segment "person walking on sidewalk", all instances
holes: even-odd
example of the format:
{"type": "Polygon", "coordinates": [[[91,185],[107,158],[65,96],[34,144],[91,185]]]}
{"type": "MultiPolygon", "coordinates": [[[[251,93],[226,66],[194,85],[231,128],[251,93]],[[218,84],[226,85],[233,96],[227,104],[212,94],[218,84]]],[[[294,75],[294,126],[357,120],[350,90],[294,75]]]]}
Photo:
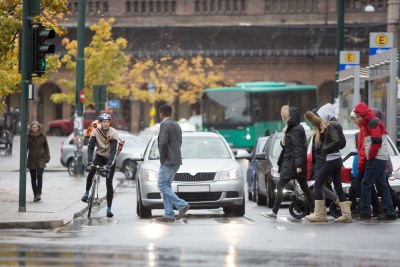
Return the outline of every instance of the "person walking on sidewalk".
{"type": "Polygon", "coordinates": [[[378,216],[378,220],[394,220],[398,217],[395,212],[390,194],[387,184],[385,172],[389,156],[388,151],[388,137],[386,129],[383,123],[365,103],[360,103],[355,106],[353,111],[357,116],[361,117],[360,125],[363,126],[364,146],[366,160],[364,177],[361,183],[361,193],[360,204],[361,212],[360,219],[371,219],[371,192],[375,185],[380,194],[383,211],[382,215],[378,216]]]}
{"type": "Polygon", "coordinates": [[[182,164],[181,152],[182,136],[182,130],[178,123],[171,118],[172,112],[172,106],[165,104],[159,108],[159,113],[161,120],[160,129],[158,137],[158,146],[160,157],[160,161],[161,165],[159,170],[158,187],[163,197],[165,215],[161,217],[157,217],[156,220],[162,222],[169,222],[181,219],[189,209],[190,205],[184,200],[179,198],[172,190],[172,183],[176,173],[182,164]],[[176,217],[173,208],[174,207],[180,212],[176,217]]]}
{"type": "Polygon", "coordinates": [[[49,148],[46,136],[43,132],[43,127],[36,121],[32,121],[29,128],[28,133],[27,140],[28,138],[27,144],[28,154],[27,163],[27,167],[29,170],[31,178],[31,183],[34,197],[32,201],[37,202],[41,200],[43,180],[43,176],[44,168],[46,168],[46,163],[50,162],[50,155],[49,148]]]}
{"type": "Polygon", "coordinates": [[[278,160],[278,162],[280,177],[277,186],[277,193],[272,211],[266,215],[271,218],[276,219],[283,197],[283,189],[292,179],[296,179],[305,195],[311,211],[312,213],[314,209],[314,200],[311,192],[308,186],[306,177],[307,169],[307,141],[304,127],[300,123],[300,114],[297,107],[289,107],[287,104],[281,107],[281,116],[286,125],[283,131],[285,134],[281,142],[282,150],[278,160]]]}
{"type": "MultiPolygon", "coordinates": [[[[110,127],[111,117],[108,113],[104,113],[99,116],[98,121],[102,125],[91,132],[88,146],[87,159],[87,166],[104,166],[107,171],[106,183],[107,193],[107,209],[106,214],[108,218],[113,217],[113,214],[111,210],[113,198],[113,178],[115,170],[115,163],[117,155],[117,150],[119,139],[118,131],[114,128],[110,127]],[[92,163],[94,149],[96,145],[97,149],[95,158],[92,163]]],[[[86,188],[84,195],[81,199],[83,202],[87,202],[93,178],[96,172],[96,168],[92,167],[87,175],[86,188]]]]}
{"type": "Polygon", "coordinates": [[[352,222],[350,207],[350,203],[347,199],[342,187],[341,174],[341,169],[343,162],[339,151],[345,147],[346,143],[341,125],[337,122],[335,110],[332,104],[327,103],[318,110],[317,112],[320,118],[326,123],[327,127],[322,144],[322,156],[325,160],[325,162],[321,169],[319,174],[317,177],[314,185],[315,189],[315,209],[314,213],[306,216],[306,219],[311,222],[327,222],[327,216],[325,202],[325,198],[323,192],[323,188],[328,177],[331,177],[334,185],[335,191],[339,199],[339,205],[342,212],[342,216],[336,219],[335,222],[344,223],[352,222]]]}

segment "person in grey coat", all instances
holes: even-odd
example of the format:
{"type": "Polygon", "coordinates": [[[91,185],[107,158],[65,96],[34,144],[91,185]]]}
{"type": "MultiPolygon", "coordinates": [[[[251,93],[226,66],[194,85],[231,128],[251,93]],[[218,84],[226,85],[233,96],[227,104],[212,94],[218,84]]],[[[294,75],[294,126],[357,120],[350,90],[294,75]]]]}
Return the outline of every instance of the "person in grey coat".
{"type": "Polygon", "coordinates": [[[47,163],[50,161],[50,155],[49,148],[46,136],[42,133],[42,127],[37,121],[33,121],[30,125],[28,132],[27,141],[28,154],[27,163],[27,170],[28,168],[30,173],[31,179],[31,183],[34,196],[33,201],[36,202],[41,200],[42,189],[43,179],[43,173],[47,163]]]}
{"type": "Polygon", "coordinates": [[[305,195],[311,211],[312,213],[314,210],[314,198],[308,186],[306,177],[307,167],[307,140],[304,128],[300,123],[300,114],[297,107],[289,107],[288,105],[284,105],[281,109],[281,116],[286,125],[283,131],[285,134],[283,140],[281,141],[282,151],[278,160],[278,164],[280,176],[277,186],[277,192],[272,212],[268,213],[267,216],[276,219],[283,197],[283,190],[287,184],[289,182],[294,179],[298,182],[305,195]]]}
{"type": "Polygon", "coordinates": [[[190,205],[184,200],[179,198],[172,190],[172,183],[176,173],[182,163],[181,153],[182,135],[182,130],[178,123],[171,118],[172,112],[172,107],[168,103],[159,108],[159,112],[161,120],[160,129],[158,137],[158,145],[161,165],[159,170],[158,187],[163,197],[165,214],[161,217],[156,218],[157,221],[164,222],[168,222],[181,219],[189,209],[190,205]],[[180,212],[176,217],[173,208],[174,207],[180,212]]]}

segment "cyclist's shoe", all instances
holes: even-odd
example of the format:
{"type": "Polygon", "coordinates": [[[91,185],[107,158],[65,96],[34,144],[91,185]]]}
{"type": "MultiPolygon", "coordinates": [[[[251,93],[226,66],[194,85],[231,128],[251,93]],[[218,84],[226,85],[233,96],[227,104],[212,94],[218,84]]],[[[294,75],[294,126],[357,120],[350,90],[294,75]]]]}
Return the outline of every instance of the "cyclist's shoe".
{"type": "Polygon", "coordinates": [[[113,217],[113,213],[111,211],[107,211],[107,217],[109,218],[113,217]]]}
{"type": "Polygon", "coordinates": [[[88,196],[86,194],[84,195],[83,196],[81,199],[82,202],[87,202],[88,200],[88,196]]]}
{"type": "Polygon", "coordinates": [[[39,201],[41,200],[41,194],[37,194],[36,196],[36,200],[39,201]]]}

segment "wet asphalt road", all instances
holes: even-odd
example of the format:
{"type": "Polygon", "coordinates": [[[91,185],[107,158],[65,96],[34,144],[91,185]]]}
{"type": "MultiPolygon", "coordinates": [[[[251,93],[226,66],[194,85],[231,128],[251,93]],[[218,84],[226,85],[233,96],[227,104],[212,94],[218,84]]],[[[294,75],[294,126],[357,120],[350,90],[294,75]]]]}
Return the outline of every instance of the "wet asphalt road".
{"type": "MultiPolygon", "coordinates": [[[[136,194],[134,181],[125,180],[122,173],[115,174],[121,183],[117,190],[113,205],[114,218],[109,219],[105,217],[105,201],[93,213],[93,219],[87,220],[86,214],[62,228],[51,230],[7,229],[0,231],[0,266],[211,266],[225,266],[229,267],[246,266],[399,266],[400,258],[400,220],[393,222],[379,222],[375,221],[365,222],[355,221],[350,224],[334,224],[332,216],[328,223],[311,224],[303,220],[296,220],[289,215],[288,206],[282,206],[277,221],[269,219],[264,215],[271,210],[246,199],[246,215],[242,217],[225,217],[221,209],[211,210],[190,210],[184,219],[173,223],[158,223],[151,219],[140,219],[136,214],[136,194]]],[[[153,212],[153,217],[162,215],[162,210],[157,210],[153,212]]]]}
{"type": "MultiPolygon", "coordinates": [[[[43,230],[3,230],[0,234],[1,247],[0,256],[1,266],[10,266],[17,262],[23,263],[18,266],[29,266],[35,263],[46,266],[233,266],[397,266],[400,259],[398,251],[400,243],[400,220],[395,222],[355,222],[351,224],[334,224],[332,219],[327,223],[314,224],[292,219],[287,210],[287,206],[283,206],[276,221],[266,218],[263,214],[270,210],[264,206],[258,206],[253,202],[247,201],[245,217],[226,217],[221,210],[190,210],[185,219],[171,223],[158,223],[151,219],[140,219],[136,214],[135,183],[122,179],[113,205],[114,219],[105,218],[105,203],[94,210],[93,219],[89,220],[84,216],[75,220],[65,227],[51,231],[43,230]]],[[[155,210],[153,216],[162,215],[162,210],[155,210]]]]}

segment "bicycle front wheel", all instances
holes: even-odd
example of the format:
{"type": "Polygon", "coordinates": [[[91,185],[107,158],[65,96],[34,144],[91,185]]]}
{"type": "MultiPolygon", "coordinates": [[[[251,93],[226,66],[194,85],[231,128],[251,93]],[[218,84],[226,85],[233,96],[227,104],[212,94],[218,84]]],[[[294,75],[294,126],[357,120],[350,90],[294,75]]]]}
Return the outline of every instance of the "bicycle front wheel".
{"type": "Polygon", "coordinates": [[[93,181],[89,197],[88,202],[88,218],[90,219],[91,212],[93,205],[93,204],[95,200],[94,200],[96,196],[96,190],[97,186],[96,188],[97,181],[95,180],[93,180],[93,181]]]}

